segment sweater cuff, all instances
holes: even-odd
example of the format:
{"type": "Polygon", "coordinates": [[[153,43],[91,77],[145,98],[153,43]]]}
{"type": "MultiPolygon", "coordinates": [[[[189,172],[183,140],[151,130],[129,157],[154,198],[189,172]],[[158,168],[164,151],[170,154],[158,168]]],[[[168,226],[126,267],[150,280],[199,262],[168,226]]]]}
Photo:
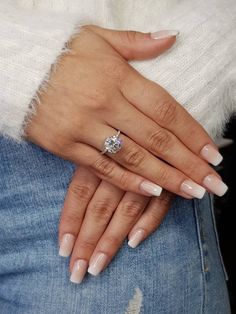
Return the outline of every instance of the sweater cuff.
{"type": "Polygon", "coordinates": [[[13,4],[4,4],[0,3],[0,25],[1,29],[0,40],[0,72],[0,134],[11,137],[18,141],[23,141],[25,120],[33,111],[32,100],[37,99],[37,93],[43,82],[47,81],[52,65],[56,63],[59,56],[67,52],[66,44],[73,34],[77,33],[79,29],[78,21],[81,19],[77,16],[52,12],[48,12],[31,9],[26,9],[13,4]]]}

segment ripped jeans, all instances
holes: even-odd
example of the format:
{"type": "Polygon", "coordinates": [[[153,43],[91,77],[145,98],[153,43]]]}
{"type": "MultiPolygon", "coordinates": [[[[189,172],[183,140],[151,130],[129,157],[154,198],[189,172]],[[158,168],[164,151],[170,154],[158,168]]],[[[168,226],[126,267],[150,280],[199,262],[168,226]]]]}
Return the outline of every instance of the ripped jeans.
{"type": "Polygon", "coordinates": [[[57,237],[60,213],[67,188],[75,167],[72,163],[63,160],[32,144],[18,144],[8,139],[0,137],[0,295],[0,314],[145,314],[198,314],[202,313],[215,314],[226,314],[230,312],[226,282],[227,278],[219,247],[213,212],[212,197],[208,194],[201,200],[187,200],[177,197],[165,220],[160,227],[139,246],[135,249],[130,248],[126,241],[107,268],[97,277],[87,274],[80,286],[69,282],[68,260],[59,256],[57,237]]]}

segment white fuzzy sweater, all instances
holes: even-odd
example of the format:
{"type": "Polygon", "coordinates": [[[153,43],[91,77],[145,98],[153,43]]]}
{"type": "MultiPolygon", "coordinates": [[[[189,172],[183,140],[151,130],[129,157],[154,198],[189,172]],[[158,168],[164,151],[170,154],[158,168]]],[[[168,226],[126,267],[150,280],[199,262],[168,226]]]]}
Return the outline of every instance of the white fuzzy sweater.
{"type": "Polygon", "coordinates": [[[18,140],[22,139],[24,120],[26,116],[30,111],[30,106],[40,86],[50,71],[51,66],[62,52],[66,41],[69,40],[78,25],[87,24],[96,24],[103,27],[119,29],[131,29],[149,32],[164,29],[176,29],[180,31],[180,35],[175,46],[161,57],[146,61],[131,62],[133,66],[145,76],[157,82],[169,91],[207,130],[214,137],[220,135],[226,121],[232,113],[236,111],[236,0],[230,0],[120,0],[0,0],[0,133],[18,140]]]}

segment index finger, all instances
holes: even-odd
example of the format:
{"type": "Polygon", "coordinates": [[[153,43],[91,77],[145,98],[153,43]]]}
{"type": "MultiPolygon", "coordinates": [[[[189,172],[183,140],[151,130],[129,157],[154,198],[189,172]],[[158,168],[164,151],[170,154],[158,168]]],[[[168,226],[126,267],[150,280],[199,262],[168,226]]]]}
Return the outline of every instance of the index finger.
{"type": "Polygon", "coordinates": [[[187,110],[180,105],[166,90],[157,84],[145,78],[140,74],[136,70],[132,69],[120,86],[122,93],[134,106],[161,126],[170,131],[177,137],[193,152],[197,155],[215,166],[219,164],[223,159],[216,145],[203,127],[189,114],[187,110]]]}

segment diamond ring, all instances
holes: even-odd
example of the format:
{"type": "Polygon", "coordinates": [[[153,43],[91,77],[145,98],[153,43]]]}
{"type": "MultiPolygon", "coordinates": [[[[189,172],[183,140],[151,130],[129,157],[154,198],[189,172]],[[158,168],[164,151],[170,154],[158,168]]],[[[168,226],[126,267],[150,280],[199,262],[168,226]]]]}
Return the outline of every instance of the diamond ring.
{"type": "Polygon", "coordinates": [[[113,154],[118,152],[121,149],[122,145],[122,141],[119,137],[120,133],[120,130],[118,130],[116,135],[106,138],[104,142],[103,149],[101,153],[101,154],[105,154],[106,152],[113,153],[113,154]]]}

